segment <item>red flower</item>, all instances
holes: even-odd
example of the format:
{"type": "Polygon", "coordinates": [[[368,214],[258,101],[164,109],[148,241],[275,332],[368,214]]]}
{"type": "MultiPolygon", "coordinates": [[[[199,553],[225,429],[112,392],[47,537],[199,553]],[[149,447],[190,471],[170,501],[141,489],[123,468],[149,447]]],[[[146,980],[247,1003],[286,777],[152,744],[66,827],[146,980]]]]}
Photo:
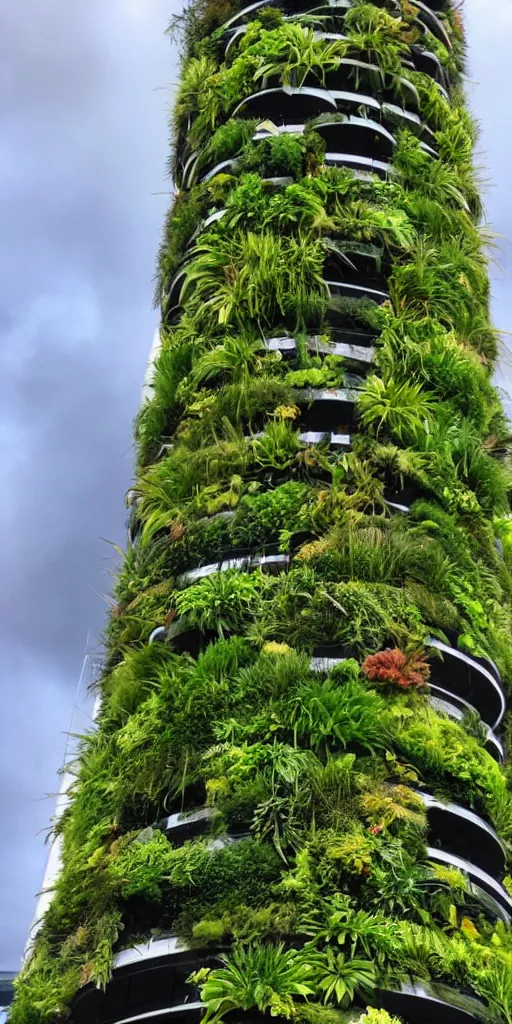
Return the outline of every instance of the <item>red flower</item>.
{"type": "Polygon", "coordinates": [[[367,657],[362,665],[362,671],[370,680],[393,683],[401,688],[420,687],[427,683],[430,675],[430,668],[425,656],[416,651],[407,654],[399,649],[383,651],[367,657]]]}

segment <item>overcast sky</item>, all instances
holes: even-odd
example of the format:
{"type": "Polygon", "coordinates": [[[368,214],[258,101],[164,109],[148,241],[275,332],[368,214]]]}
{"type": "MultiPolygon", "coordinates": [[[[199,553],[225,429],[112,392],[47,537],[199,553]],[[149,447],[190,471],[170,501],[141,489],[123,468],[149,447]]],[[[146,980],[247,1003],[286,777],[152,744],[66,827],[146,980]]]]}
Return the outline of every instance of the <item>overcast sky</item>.
{"type": "MultiPolygon", "coordinates": [[[[167,112],[176,78],[176,57],[163,33],[178,0],[27,0],[4,5],[0,18],[0,82],[2,121],[0,148],[0,464],[1,468],[0,535],[1,614],[0,619],[0,967],[17,967],[33,912],[46,857],[41,831],[52,813],[52,802],[44,795],[55,791],[88,633],[100,635],[106,609],[100,594],[108,590],[111,553],[102,538],[124,543],[124,493],[131,480],[131,427],[155,322],[152,300],[152,271],[168,197],[164,169],[167,152],[167,112]]],[[[508,199],[512,148],[507,129],[512,80],[509,45],[512,29],[512,0],[465,0],[470,52],[470,102],[482,125],[481,158],[492,186],[487,193],[488,218],[497,232],[512,239],[512,208],[508,199]]],[[[495,320],[505,330],[512,329],[511,248],[502,246],[502,271],[493,273],[495,320]]]]}

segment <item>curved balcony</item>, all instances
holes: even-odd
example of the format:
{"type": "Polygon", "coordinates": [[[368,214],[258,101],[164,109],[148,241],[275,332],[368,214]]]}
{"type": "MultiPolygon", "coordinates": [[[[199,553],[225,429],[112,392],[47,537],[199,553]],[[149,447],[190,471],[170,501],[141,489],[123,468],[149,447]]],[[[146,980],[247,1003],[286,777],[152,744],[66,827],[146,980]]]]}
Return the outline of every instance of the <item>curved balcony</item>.
{"type": "Polygon", "coordinates": [[[448,50],[452,51],[452,44],[445,26],[433,10],[434,4],[428,5],[421,0],[411,0],[411,6],[418,8],[418,21],[426,27],[432,34],[436,38],[445,45],[448,50]]]}
{"type": "Polygon", "coordinates": [[[327,643],[329,644],[318,645],[313,649],[310,661],[310,670],[320,674],[326,674],[347,660],[347,653],[346,648],[336,643],[327,643]]]}
{"type": "MultiPolygon", "coordinates": [[[[309,0],[272,0],[255,0],[257,1],[243,8],[225,21],[221,33],[230,36],[225,50],[227,54],[233,36],[237,36],[247,27],[247,22],[256,18],[260,10],[267,6],[278,6],[286,17],[295,17],[298,13],[307,12],[311,19],[318,18],[320,30],[328,34],[332,31],[338,37],[337,29],[339,22],[344,20],[345,14],[351,8],[350,0],[336,0],[335,4],[321,4],[316,6],[309,0]]],[[[432,0],[428,5],[420,0],[411,0],[418,11],[415,21],[427,32],[431,33],[451,51],[452,47],[451,41],[444,25],[435,12],[442,9],[441,0],[432,0]]]]}
{"type": "Polygon", "coordinates": [[[378,1004],[392,1015],[415,1024],[430,1024],[434,1021],[438,1024],[474,1024],[482,1020],[485,1010],[483,1004],[474,997],[463,996],[455,990],[443,985],[416,981],[405,983],[393,990],[379,991],[378,1004]]]}
{"type": "Polygon", "coordinates": [[[386,505],[390,512],[404,515],[408,515],[410,512],[410,506],[397,502],[386,500],[386,505]]]}
{"type": "Polygon", "coordinates": [[[478,660],[430,636],[428,646],[440,652],[442,659],[431,658],[431,678],[434,686],[440,686],[448,693],[469,702],[478,712],[483,721],[494,730],[500,725],[506,710],[505,696],[500,683],[493,672],[482,663],[483,659],[478,660]]]}
{"type": "Polygon", "coordinates": [[[471,891],[475,897],[483,902],[490,914],[508,924],[511,920],[512,910],[512,901],[503,887],[495,879],[472,862],[444,850],[431,847],[427,847],[427,857],[432,862],[446,867],[458,869],[467,876],[471,884],[471,891]]]}
{"type": "Polygon", "coordinates": [[[352,153],[375,160],[388,161],[392,156],[395,144],[394,137],[385,126],[373,119],[350,115],[344,120],[325,121],[315,126],[315,131],[325,140],[328,151],[336,151],[352,153]]]}
{"type": "MultiPolygon", "coordinates": [[[[258,90],[241,101],[231,116],[256,117],[269,122],[282,129],[304,129],[304,122],[324,114],[345,114],[345,120],[326,121],[314,126],[316,132],[325,138],[328,149],[339,149],[382,160],[390,160],[396,142],[391,130],[398,124],[407,127],[421,136],[426,135],[430,141],[436,141],[433,132],[425,125],[417,113],[392,102],[380,102],[371,96],[359,92],[303,85],[299,87],[275,87],[258,90]]],[[[273,133],[263,131],[255,132],[255,141],[273,133]]]]}
{"type": "Polygon", "coordinates": [[[236,557],[228,558],[195,568],[180,575],[177,582],[181,586],[189,585],[209,576],[235,569],[240,571],[249,572],[259,570],[279,573],[288,570],[290,563],[290,554],[262,554],[254,556],[247,554],[236,557]]]}
{"type": "Polygon", "coordinates": [[[233,112],[232,117],[258,118],[262,120],[271,119],[275,122],[276,116],[282,124],[291,121],[299,122],[312,119],[326,113],[338,111],[334,97],[326,89],[305,86],[295,88],[285,88],[281,87],[262,89],[252,94],[241,101],[233,112]]]}
{"type": "MultiPolygon", "coordinates": [[[[328,166],[346,167],[357,173],[368,175],[375,174],[382,178],[392,174],[392,166],[389,161],[379,159],[354,150],[335,149],[325,152],[324,163],[328,166]]],[[[223,173],[236,173],[238,161],[235,156],[218,163],[197,177],[198,183],[204,183],[223,173]]],[[[196,155],[187,178],[183,183],[183,187],[191,187],[196,181],[200,159],[200,155],[196,155]]],[[[281,125],[277,133],[303,134],[304,124],[290,125],[281,125]]],[[[267,131],[260,131],[253,136],[254,142],[273,137],[276,133],[267,131]]],[[[323,129],[323,125],[317,125],[314,130],[323,129]]],[[[367,149],[367,139],[366,139],[363,149],[367,149]]],[[[332,122],[339,125],[344,122],[332,122]]]]}
{"type": "MultiPolygon", "coordinates": [[[[313,336],[306,339],[306,348],[311,354],[320,356],[335,355],[343,358],[346,362],[355,364],[359,368],[367,369],[374,363],[375,351],[373,344],[375,339],[374,335],[348,331],[337,333],[341,336],[345,332],[348,341],[324,341],[318,336],[313,336]]],[[[265,339],[265,347],[268,352],[279,352],[285,357],[296,352],[297,344],[294,338],[286,336],[265,339]]]]}
{"type": "Polygon", "coordinates": [[[186,264],[179,269],[172,278],[168,291],[165,296],[166,305],[169,313],[171,313],[179,308],[182,289],[185,282],[186,275],[189,259],[187,259],[186,264]]]}
{"type": "Polygon", "coordinates": [[[364,275],[362,275],[360,280],[324,279],[328,290],[329,298],[364,298],[372,300],[380,305],[389,300],[389,292],[381,287],[377,287],[375,283],[367,282],[364,279],[364,275]]]}
{"type": "MultiPolygon", "coordinates": [[[[305,11],[309,13],[313,13],[311,0],[255,0],[257,1],[243,8],[237,13],[233,15],[224,22],[223,29],[223,33],[234,28],[238,29],[248,15],[251,21],[257,16],[257,11],[266,6],[277,6],[282,10],[292,16],[305,11]]],[[[349,9],[351,5],[349,0],[336,0],[336,8],[340,8],[340,13],[349,9]]]]}
{"type": "Polygon", "coordinates": [[[143,500],[140,495],[133,498],[129,507],[129,511],[126,520],[126,526],[128,537],[128,542],[131,546],[135,546],[143,525],[137,515],[137,512],[143,500]]]}
{"type": "MultiPolygon", "coordinates": [[[[299,432],[299,441],[304,445],[308,446],[326,443],[328,447],[335,449],[351,450],[352,442],[352,437],[348,434],[339,434],[317,431],[307,431],[303,432],[299,432]]],[[[248,444],[263,437],[264,433],[262,430],[251,435],[246,436],[245,439],[248,444]]]]}
{"type": "Polygon", "coordinates": [[[71,1005],[71,1018],[74,1024],[140,1024],[157,1020],[163,1024],[170,1021],[199,1022],[204,1009],[197,990],[186,981],[190,973],[203,966],[213,966],[215,960],[206,953],[190,949],[175,936],[136,945],[117,954],[114,960],[112,977],[103,991],[91,983],[79,990],[71,1005]]]}
{"type": "Polygon", "coordinates": [[[441,89],[446,99],[448,99],[447,84],[447,78],[446,73],[437,55],[430,51],[418,46],[414,45],[410,47],[411,57],[411,62],[415,70],[425,74],[432,78],[438,85],[441,89]]]}
{"type": "Polygon", "coordinates": [[[215,818],[218,812],[213,808],[209,807],[204,807],[188,812],[184,811],[172,814],[158,822],[156,826],[160,831],[164,832],[173,846],[181,846],[187,841],[202,836],[207,831],[208,827],[215,818]]]}
{"type": "Polygon", "coordinates": [[[367,177],[374,174],[383,179],[389,177],[392,173],[392,166],[389,162],[376,160],[354,153],[336,152],[327,151],[324,160],[326,166],[343,167],[352,170],[361,177],[367,177]]]}
{"type": "Polygon", "coordinates": [[[212,642],[218,639],[218,634],[213,631],[203,631],[195,625],[190,625],[185,617],[175,620],[167,630],[167,641],[171,646],[174,653],[179,654],[185,654],[197,659],[204,649],[212,642]]]}
{"type": "Polygon", "coordinates": [[[430,841],[434,840],[441,850],[471,861],[489,875],[496,879],[502,878],[505,872],[506,862],[505,850],[495,830],[477,814],[455,803],[440,801],[427,792],[419,791],[419,795],[423,801],[426,808],[430,841]]]}

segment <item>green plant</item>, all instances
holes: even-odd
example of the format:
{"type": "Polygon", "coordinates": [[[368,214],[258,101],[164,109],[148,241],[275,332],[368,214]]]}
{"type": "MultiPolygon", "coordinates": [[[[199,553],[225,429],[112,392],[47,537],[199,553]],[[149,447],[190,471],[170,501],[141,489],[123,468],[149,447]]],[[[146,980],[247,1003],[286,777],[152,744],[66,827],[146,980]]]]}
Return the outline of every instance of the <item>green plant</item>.
{"type": "Polygon", "coordinates": [[[315,991],[308,982],[313,969],[296,949],[285,949],[283,944],[275,945],[265,944],[261,946],[249,947],[237,946],[230,957],[221,955],[224,967],[208,972],[202,971],[193,977],[195,981],[200,983],[202,998],[206,1006],[205,1020],[220,1020],[230,1010],[249,1010],[255,1008],[262,1012],[270,1010],[271,1014],[283,1016],[288,1019],[294,1016],[294,996],[306,997],[315,991]]]}
{"type": "Polygon", "coordinates": [[[315,964],[317,973],[317,985],[326,1003],[333,1002],[343,1007],[349,1005],[357,994],[366,999],[371,995],[376,979],[375,969],[371,962],[355,958],[347,959],[344,954],[327,947],[324,953],[318,956],[315,964]]]}

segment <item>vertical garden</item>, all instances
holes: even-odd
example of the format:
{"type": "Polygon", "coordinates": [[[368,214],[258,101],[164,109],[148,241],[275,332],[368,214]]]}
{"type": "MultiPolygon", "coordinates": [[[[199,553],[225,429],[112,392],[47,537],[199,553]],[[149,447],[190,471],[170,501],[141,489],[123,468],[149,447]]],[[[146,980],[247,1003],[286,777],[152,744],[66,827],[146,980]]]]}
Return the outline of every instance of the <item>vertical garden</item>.
{"type": "Polygon", "coordinates": [[[464,41],[460,13],[442,0],[343,0],[314,7],[314,0],[259,0],[242,10],[236,0],[194,0],[174,26],[182,35],[183,63],[174,116],[170,172],[176,188],[158,259],[156,294],[161,311],[161,343],[149,396],[136,419],[136,478],[129,495],[129,540],[115,584],[97,728],[83,739],[69,806],[59,825],[64,862],[51,906],[17,986],[12,1024],[233,1021],[261,1022],[264,1015],[313,1024],[431,1024],[512,1024],[512,806],[506,702],[512,679],[512,530],[509,519],[509,430],[491,378],[498,345],[489,314],[488,258],[493,239],[485,228],[473,158],[476,131],[463,100],[464,41]]]}

